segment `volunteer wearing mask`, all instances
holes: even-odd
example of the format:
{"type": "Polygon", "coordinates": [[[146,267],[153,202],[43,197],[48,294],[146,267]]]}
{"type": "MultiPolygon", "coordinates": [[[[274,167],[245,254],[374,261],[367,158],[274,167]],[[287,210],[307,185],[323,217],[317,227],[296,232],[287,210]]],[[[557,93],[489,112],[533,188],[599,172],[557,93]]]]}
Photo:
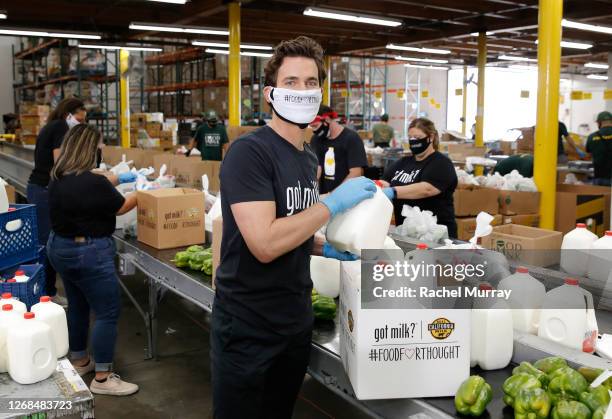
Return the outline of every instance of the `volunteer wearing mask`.
{"type": "MultiPolygon", "coordinates": [[[[34,161],[34,168],[30,176],[27,188],[27,199],[30,204],[36,205],[39,244],[43,245],[47,243],[50,230],[50,223],[48,189],[50,177],[50,172],[59,154],[61,145],[65,135],[70,128],[86,121],[86,110],[82,101],[75,98],[69,98],[60,101],[56,108],[49,115],[47,124],[40,131],[36,141],[34,161]]],[[[45,294],[52,297],[55,302],[65,306],[66,300],[57,294],[56,283],[56,273],[51,264],[47,263],[45,274],[46,281],[45,294]]]]}
{"type": "Polygon", "coordinates": [[[229,149],[221,167],[221,202],[223,218],[223,233],[220,265],[216,273],[216,293],[212,315],[211,350],[213,401],[213,418],[218,419],[255,418],[290,418],[309,360],[313,319],[311,301],[310,254],[316,254],[346,260],[355,259],[351,254],[340,253],[314,234],[333,216],[373,196],[376,188],[371,180],[362,177],[348,180],[320,202],[317,180],[317,160],[306,142],[305,129],[315,117],[322,97],[321,87],[326,74],[321,46],[309,37],[301,37],[278,44],[265,69],[264,97],[274,110],[271,123],[236,140],[229,149]]]}
{"type": "Polygon", "coordinates": [[[403,205],[416,206],[422,210],[430,210],[437,219],[438,224],[447,226],[449,237],[457,238],[457,229],[454,212],[453,194],[458,182],[454,166],[448,158],[438,151],[439,137],[433,122],[424,118],[419,118],[412,121],[409,126],[409,143],[412,156],[402,158],[388,167],[383,177],[386,188],[382,191],[393,201],[396,225],[402,225],[404,218],[401,214],[403,205]]]}
{"type": "Polygon", "coordinates": [[[588,137],[586,144],[586,151],[592,154],[594,170],[594,178],[593,182],[595,185],[610,186],[612,177],[612,113],[604,111],[597,115],[597,122],[599,130],[588,137]]]}
{"type": "Polygon", "coordinates": [[[191,140],[190,149],[186,155],[189,156],[194,147],[200,151],[202,160],[208,160],[221,161],[224,153],[227,149],[228,139],[225,127],[223,124],[219,124],[216,113],[213,111],[206,112],[206,123],[202,124],[196,131],[195,138],[191,140]]]}
{"type": "Polygon", "coordinates": [[[383,148],[387,148],[393,140],[394,136],[394,131],[392,127],[388,124],[389,118],[389,114],[383,114],[380,118],[380,122],[376,124],[372,127],[372,138],[375,146],[383,148]]]}
{"type": "Polygon", "coordinates": [[[121,302],[120,288],[114,264],[116,249],[112,235],[115,230],[116,216],[126,213],[136,206],[136,194],[131,194],[124,198],[105,176],[91,172],[96,168],[96,154],[103,137],[95,127],[80,123],[69,131],[61,147],[57,161],[51,173],[51,182],[49,186],[49,200],[52,229],[47,246],[47,252],[50,261],[62,278],[68,302],[69,345],[73,364],[81,376],[95,370],[95,376],[89,388],[93,393],[122,396],[135,393],[138,389],[137,385],[125,382],[111,371],[117,334],[117,324],[121,302]],[[93,360],[87,350],[91,310],[95,316],[92,337],[93,360]]]}
{"type": "Polygon", "coordinates": [[[319,165],[317,176],[320,181],[320,193],[325,194],[330,192],[348,179],[364,175],[364,169],[368,164],[363,142],[356,132],[338,123],[338,115],[329,106],[321,105],[317,117],[310,125],[313,130],[313,136],[310,143],[318,158],[319,165]]]}

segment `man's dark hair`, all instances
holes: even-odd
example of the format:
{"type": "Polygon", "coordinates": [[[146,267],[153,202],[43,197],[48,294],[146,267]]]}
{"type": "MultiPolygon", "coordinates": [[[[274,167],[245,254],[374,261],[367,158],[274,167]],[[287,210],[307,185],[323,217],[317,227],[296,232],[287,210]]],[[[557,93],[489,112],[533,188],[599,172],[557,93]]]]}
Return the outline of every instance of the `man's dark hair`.
{"type": "Polygon", "coordinates": [[[319,85],[322,85],[326,77],[326,70],[324,64],[324,52],[320,44],[311,38],[304,36],[300,36],[294,39],[282,42],[275,47],[273,55],[267,64],[264,70],[265,76],[265,82],[267,86],[276,86],[278,71],[282,64],[285,57],[304,57],[313,59],[317,65],[318,73],[319,85]]]}
{"type": "Polygon", "coordinates": [[[381,115],[380,119],[384,122],[388,122],[389,118],[389,115],[385,113],[386,114],[381,115]]]}
{"type": "Polygon", "coordinates": [[[324,114],[328,114],[333,112],[333,110],[331,107],[321,104],[318,113],[316,114],[320,116],[324,114]]]}
{"type": "Polygon", "coordinates": [[[85,105],[83,101],[77,98],[66,98],[59,102],[55,109],[51,113],[49,116],[48,121],[58,120],[65,119],[68,115],[76,112],[81,109],[85,109],[85,105]]]}

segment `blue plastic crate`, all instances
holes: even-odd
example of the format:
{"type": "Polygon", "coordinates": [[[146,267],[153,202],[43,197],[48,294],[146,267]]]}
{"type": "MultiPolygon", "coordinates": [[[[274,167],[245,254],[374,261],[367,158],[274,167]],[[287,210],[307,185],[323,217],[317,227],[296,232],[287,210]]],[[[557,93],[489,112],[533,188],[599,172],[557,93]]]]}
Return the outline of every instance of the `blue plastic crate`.
{"type": "Polygon", "coordinates": [[[45,270],[43,265],[39,264],[32,264],[28,265],[19,265],[0,272],[0,276],[6,279],[12,278],[17,270],[23,270],[29,278],[28,282],[20,283],[8,283],[6,282],[0,283],[0,288],[3,293],[9,292],[14,297],[26,304],[29,310],[33,304],[38,303],[42,295],[43,297],[45,290],[45,270]]]}
{"type": "Polygon", "coordinates": [[[0,214],[0,271],[38,258],[38,234],[36,212],[35,205],[23,205],[11,204],[17,210],[0,214]],[[21,227],[15,231],[11,231],[7,230],[7,222],[21,220],[21,227]]]}

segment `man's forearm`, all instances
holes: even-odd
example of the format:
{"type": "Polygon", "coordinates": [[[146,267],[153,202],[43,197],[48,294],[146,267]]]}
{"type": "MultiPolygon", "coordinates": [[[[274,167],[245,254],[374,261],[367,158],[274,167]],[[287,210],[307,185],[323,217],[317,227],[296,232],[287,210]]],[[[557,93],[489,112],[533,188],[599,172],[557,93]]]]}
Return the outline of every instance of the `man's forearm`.
{"type": "Polygon", "coordinates": [[[426,198],[432,196],[438,195],[440,191],[427,182],[420,182],[415,184],[395,187],[397,199],[421,199],[426,198]]]}

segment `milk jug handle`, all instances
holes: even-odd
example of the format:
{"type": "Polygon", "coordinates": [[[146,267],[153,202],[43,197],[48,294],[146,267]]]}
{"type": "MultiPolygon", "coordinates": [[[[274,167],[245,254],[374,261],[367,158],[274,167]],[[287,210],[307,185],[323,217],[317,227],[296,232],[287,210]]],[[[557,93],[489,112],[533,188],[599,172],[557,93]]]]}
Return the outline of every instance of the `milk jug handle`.
{"type": "Polygon", "coordinates": [[[612,370],[606,370],[600,374],[591,384],[590,386],[593,388],[597,387],[602,384],[610,377],[612,377],[612,370]]]}
{"type": "Polygon", "coordinates": [[[587,302],[587,309],[591,309],[590,310],[594,309],[594,304],[592,294],[586,290],[582,288],[580,288],[580,289],[582,293],[586,298],[587,302]]]}

